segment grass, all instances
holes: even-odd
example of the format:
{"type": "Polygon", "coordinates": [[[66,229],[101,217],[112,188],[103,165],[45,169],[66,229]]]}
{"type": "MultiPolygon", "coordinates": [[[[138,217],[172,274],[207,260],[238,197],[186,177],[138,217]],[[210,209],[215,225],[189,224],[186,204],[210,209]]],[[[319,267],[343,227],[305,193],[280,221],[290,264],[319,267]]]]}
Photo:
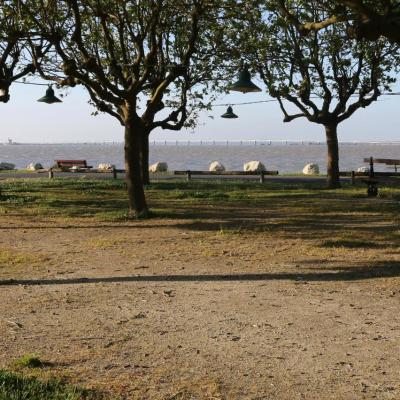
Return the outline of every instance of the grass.
{"type": "Polygon", "coordinates": [[[14,366],[18,368],[40,368],[44,365],[42,361],[39,358],[39,357],[33,354],[27,354],[18,359],[14,362],[14,366]]]}
{"type": "MultiPolygon", "coordinates": [[[[286,233],[288,237],[317,238],[322,235],[319,248],[357,248],[372,247],[383,239],[392,248],[398,246],[399,235],[394,232],[396,224],[400,223],[398,211],[400,198],[400,186],[381,187],[379,198],[367,198],[365,185],[352,186],[346,183],[341,189],[329,190],[317,182],[298,182],[284,183],[269,181],[262,184],[253,181],[233,180],[226,181],[206,180],[188,182],[180,180],[174,181],[156,181],[146,187],[146,195],[151,211],[151,218],[185,219],[190,220],[193,227],[213,229],[223,235],[243,235],[251,233],[286,233]],[[384,223],[391,226],[374,228],[375,237],[371,237],[371,224],[384,223]],[[215,221],[212,227],[204,222],[207,218],[215,221]],[[355,228],[350,224],[357,225],[354,238],[350,234],[355,228]],[[328,231],[337,236],[328,235],[328,231]]],[[[93,180],[78,178],[60,178],[52,180],[39,179],[6,179],[2,181],[1,188],[0,214],[26,221],[30,219],[34,221],[50,219],[68,221],[76,218],[94,223],[128,223],[126,184],[122,179],[93,180]]],[[[12,254],[6,249],[0,250],[0,264],[35,263],[29,254],[12,254]]],[[[95,247],[108,247],[107,242],[91,243],[95,247]]]]}
{"type": "MultiPolygon", "coordinates": [[[[232,181],[228,182],[214,181],[199,181],[195,182],[173,181],[164,182],[160,181],[147,186],[146,193],[151,208],[157,217],[161,216],[160,211],[165,210],[171,217],[170,212],[181,206],[223,204],[231,205],[246,204],[255,206],[270,203],[275,208],[281,200],[282,207],[289,201],[299,207],[305,202],[315,207],[314,212],[325,212],[343,208],[338,199],[349,200],[366,197],[365,187],[345,185],[342,189],[328,190],[319,184],[313,182],[305,183],[284,183],[269,182],[262,184],[254,182],[232,181]]],[[[26,215],[71,218],[89,218],[94,217],[101,221],[122,221],[128,219],[126,187],[124,180],[96,180],[60,178],[52,180],[44,179],[7,179],[2,181],[1,187],[2,195],[0,205],[0,214],[11,214],[22,213],[26,215]]],[[[381,188],[381,198],[396,201],[400,200],[400,188],[381,188]]],[[[387,203],[376,206],[372,201],[367,204],[354,202],[356,208],[365,207],[364,211],[372,211],[380,207],[391,208],[396,207],[387,203]]]]}
{"type": "Polygon", "coordinates": [[[99,393],[93,391],[80,388],[75,386],[67,385],[58,380],[40,380],[34,377],[28,377],[21,374],[2,370],[0,370],[0,400],[96,400],[105,399],[105,397],[99,393]]]}
{"type": "Polygon", "coordinates": [[[46,257],[39,255],[18,251],[12,249],[8,249],[0,248],[0,271],[2,267],[18,267],[28,265],[34,266],[38,266],[48,261],[49,261],[46,257]]]}

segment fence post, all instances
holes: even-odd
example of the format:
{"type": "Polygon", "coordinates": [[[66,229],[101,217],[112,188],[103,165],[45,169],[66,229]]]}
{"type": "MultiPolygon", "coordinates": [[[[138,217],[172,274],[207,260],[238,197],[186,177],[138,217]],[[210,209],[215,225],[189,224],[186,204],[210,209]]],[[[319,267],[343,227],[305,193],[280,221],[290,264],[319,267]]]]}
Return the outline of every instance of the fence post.
{"type": "Polygon", "coordinates": [[[112,168],[113,179],[117,179],[117,171],[115,167],[112,168]]]}
{"type": "Polygon", "coordinates": [[[189,170],[187,170],[187,181],[190,181],[191,179],[191,171],[189,170]]]}
{"type": "Polygon", "coordinates": [[[264,183],[265,179],[264,175],[264,171],[260,171],[260,183],[264,183]]]}
{"type": "Polygon", "coordinates": [[[53,168],[50,168],[48,172],[48,175],[49,179],[53,179],[54,175],[53,168]]]}
{"type": "Polygon", "coordinates": [[[374,177],[374,170],[373,157],[370,157],[370,169],[369,173],[370,177],[374,177]]]}
{"type": "Polygon", "coordinates": [[[351,183],[354,187],[355,183],[355,171],[351,171],[351,183]]]}

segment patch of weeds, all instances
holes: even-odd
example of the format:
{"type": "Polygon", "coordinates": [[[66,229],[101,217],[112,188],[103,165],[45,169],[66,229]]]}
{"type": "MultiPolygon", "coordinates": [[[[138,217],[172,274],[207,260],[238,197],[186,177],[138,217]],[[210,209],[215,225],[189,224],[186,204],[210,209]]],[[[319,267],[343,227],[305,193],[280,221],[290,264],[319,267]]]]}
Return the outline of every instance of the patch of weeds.
{"type": "Polygon", "coordinates": [[[26,196],[8,195],[6,194],[1,196],[1,201],[7,204],[14,205],[12,206],[19,205],[30,204],[35,203],[37,199],[35,197],[31,196],[26,196]]]}
{"type": "Polygon", "coordinates": [[[106,396],[100,393],[70,385],[67,385],[58,380],[53,379],[43,381],[33,377],[29,377],[11,372],[2,370],[0,370],[0,400],[105,400],[106,396]]]}
{"type": "Polygon", "coordinates": [[[127,221],[131,219],[129,215],[128,211],[111,211],[107,212],[99,212],[95,214],[95,219],[102,222],[116,222],[127,221]]]}
{"type": "Polygon", "coordinates": [[[177,198],[180,199],[227,199],[230,197],[228,193],[226,193],[219,191],[214,192],[214,191],[189,191],[185,192],[182,192],[178,194],[177,198]]]}
{"type": "Polygon", "coordinates": [[[228,194],[231,199],[238,200],[248,200],[252,199],[252,197],[249,193],[243,192],[233,192],[228,194]]]}
{"type": "Polygon", "coordinates": [[[94,248],[103,249],[114,248],[118,246],[118,245],[122,245],[130,241],[129,240],[128,238],[122,238],[104,237],[100,237],[98,238],[94,238],[89,240],[89,246],[94,248]]]}
{"type": "Polygon", "coordinates": [[[171,219],[176,218],[180,216],[178,212],[175,210],[171,208],[162,208],[158,207],[156,208],[152,208],[149,212],[148,218],[167,218],[171,219]]]}
{"type": "Polygon", "coordinates": [[[387,199],[395,200],[399,201],[400,199],[400,190],[396,188],[382,188],[379,192],[379,197],[387,199]]]}
{"type": "Polygon", "coordinates": [[[0,249],[0,267],[12,267],[24,265],[37,265],[45,261],[44,257],[38,255],[34,255],[17,251],[5,249],[0,249]]]}
{"type": "Polygon", "coordinates": [[[27,354],[14,361],[14,366],[18,368],[40,368],[44,366],[43,362],[41,361],[37,355],[33,354],[27,354]]]}

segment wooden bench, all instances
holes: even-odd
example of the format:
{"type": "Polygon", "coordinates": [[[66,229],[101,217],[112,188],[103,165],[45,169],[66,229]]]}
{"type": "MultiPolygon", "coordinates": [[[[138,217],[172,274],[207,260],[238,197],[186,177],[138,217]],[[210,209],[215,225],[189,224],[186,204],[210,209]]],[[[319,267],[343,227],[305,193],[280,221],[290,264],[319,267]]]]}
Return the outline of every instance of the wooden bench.
{"type": "Polygon", "coordinates": [[[74,172],[86,171],[90,170],[93,166],[88,166],[86,160],[55,160],[55,167],[61,170],[61,171],[74,172]]]}
{"type": "Polygon", "coordinates": [[[264,183],[266,175],[277,175],[280,173],[277,171],[223,171],[219,172],[215,171],[209,171],[187,170],[176,170],[173,175],[186,175],[187,181],[191,181],[192,176],[196,175],[201,176],[259,176],[260,183],[264,183]]]}
{"type": "Polygon", "coordinates": [[[369,163],[370,165],[370,171],[374,172],[374,164],[384,164],[387,166],[394,166],[394,172],[397,173],[398,171],[398,166],[400,166],[400,160],[398,159],[383,159],[370,157],[368,158],[364,158],[364,162],[369,163]]]}

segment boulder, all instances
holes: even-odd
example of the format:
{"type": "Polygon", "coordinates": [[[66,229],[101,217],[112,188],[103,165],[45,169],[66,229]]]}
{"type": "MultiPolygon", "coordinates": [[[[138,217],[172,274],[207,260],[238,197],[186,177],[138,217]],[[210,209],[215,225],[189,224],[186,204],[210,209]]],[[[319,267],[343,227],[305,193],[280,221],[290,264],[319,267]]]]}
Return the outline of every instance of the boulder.
{"type": "Polygon", "coordinates": [[[43,169],[43,167],[41,163],[33,163],[33,162],[29,164],[28,165],[26,169],[29,171],[34,171],[38,170],[43,169]]]}
{"type": "Polygon", "coordinates": [[[244,171],[253,172],[267,171],[264,165],[264,164],[259,161],[252,161],[245,163],[243,169],[244,167],[244,171]]]}
{"type": "Polygon", "coordinates": [[[363,167],[359,167],[357,170],[357,172],[365,173],[369,173],[370,172],[370,168],[365,166],[361,166],[363,167]]]}
{"type": "Polygon", "coordinates": [[[154,173],[160,172],[164,172],[168,171],[168,164],[165,162],[157,162],[153,164],[149,167],[149,172],[154,173]]]}
{"type": "Polygon", "coordinates": [[[116,167],[112,164],[108,163],[100,163],[97,168],[100,171],[109,171],[111,170],[116,167]]]}
{"type": "Polygon", "coordinates": [[[1,162],[0,165],[0,170],[14,170],[15,168],[15,164],[10,163],[6,162],[1,162]]]}
{"type": "Polygon", "coordinates": [[[312,163],[308,164],[303,168],[303,169],[302,173],[305,175],[319,175],[319,168],[318,164],[312,163]]]}
{"type": "Polygon", "coordinates": [[[214,161],[210,163],[209,167],[209,171],[216,172],[221,172],[225,171],[225,168],[223,164],[218,161],[214,161]]]}

